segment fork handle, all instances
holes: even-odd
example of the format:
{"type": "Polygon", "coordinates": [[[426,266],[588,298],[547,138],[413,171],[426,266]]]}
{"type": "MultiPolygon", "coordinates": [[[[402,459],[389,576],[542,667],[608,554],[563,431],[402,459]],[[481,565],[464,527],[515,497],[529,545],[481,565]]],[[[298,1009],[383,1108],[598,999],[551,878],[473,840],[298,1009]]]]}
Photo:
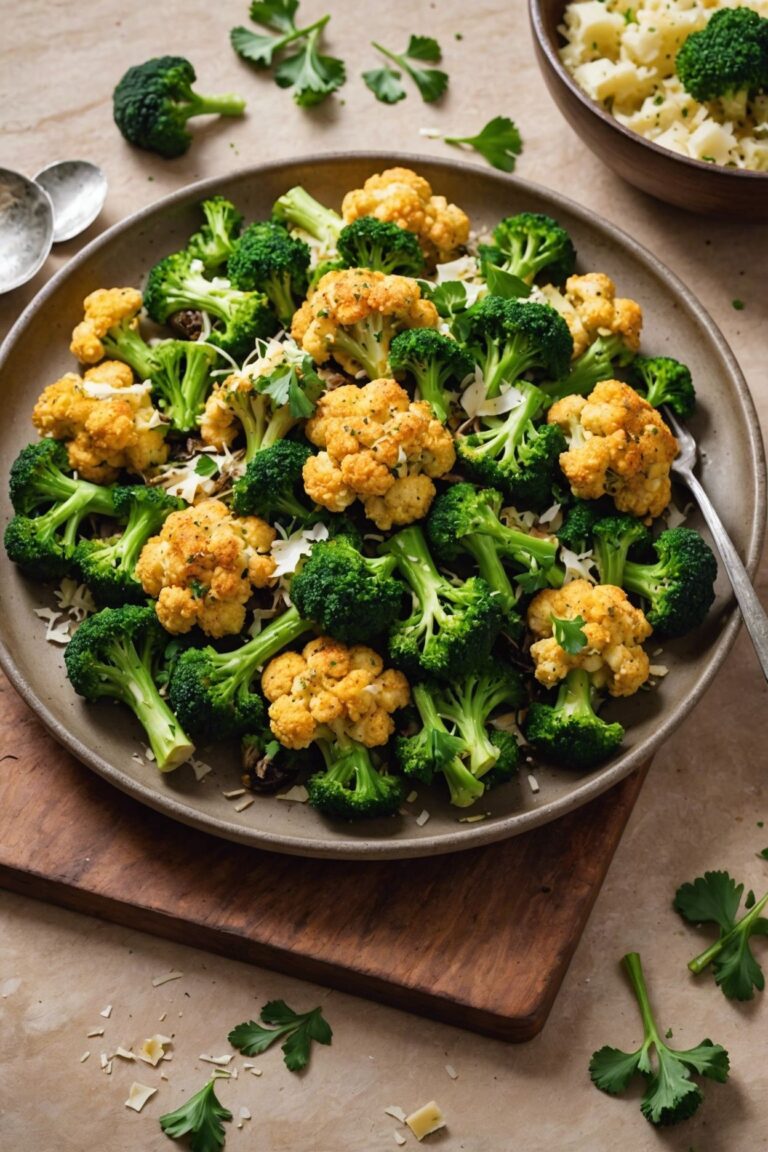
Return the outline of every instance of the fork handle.
{"type": "Polygon", "coordinates": [[[768,681],[768,616],[759,601],[748,574],[715,508],[703,487],[694,474],[686,470],[685,480],[691,492],[697,500],[721,556],[742,614],[743,619],[758,657],[764,675],[768,681]]]}

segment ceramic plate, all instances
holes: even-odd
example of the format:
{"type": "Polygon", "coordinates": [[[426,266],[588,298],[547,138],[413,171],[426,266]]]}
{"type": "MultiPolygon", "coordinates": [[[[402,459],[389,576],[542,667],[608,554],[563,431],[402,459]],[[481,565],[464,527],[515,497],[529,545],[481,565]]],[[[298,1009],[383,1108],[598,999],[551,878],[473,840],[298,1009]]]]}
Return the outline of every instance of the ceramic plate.
{"type": "MultiPolygon", "coordinates": [[[[299,182],[322,201],[337,208],[345,191],[360,186],[367,176],[394,164],[413,166],[430,180],[434,189],[467,210],[475,228],[494,225],[502,216],[528,209],[554,215],[574,237],[580,270],[604,270],[616,281],[620,294],[640,300],[645,316],[643,351],[647,354],[670,354],[690,364],[701,402],[692,428],[706,454],[701,475],[748,567],[756,564],[765,520],[765,466],[754,407],[732,352],[694,297],[654,256],[586,210],[545,189],[471,165],[358,152],[262,166],[187,187],[108,230],[55,276],[21,317],[0,354],[0,384],[6,416],[0,428],[0,456],[6,469],[21,447],[35,437],[29,416],[35,400],[46,385],[75,366],[67,349],[72,328],[81,319],[83,297],[98,286],[141,285],[148,268],[161,257],[181,247],[199,224],[198,202],[217,192],[231,198],[248,218],[267,218],[275,198],[299,182]]],[[[142,748],[132,715],[113,704],[85,705],[65,680],[62,651],[44,639],[45,627],[32,610],[53,602],[49,590],[25,581],[2,553],[1,566],[0,657],[12,683],[57,739],[86,765],[146,805],[205,831],[264,849],[309,856],[385,859],[453,852],[498,840],[553,820],[603,792],[647,760],[702,695],[732,645],[739,624],[724,576],[718,580],[716,604],[705,625],[689,638],[664,645],[663,660],[670,672],[657,688],[605,708],[606,719],[620,718],[628,732],[620,756],[586,775],[563,769],[536,768],[540,791],[533,793],[524,769],[519,780],[490,793],[476,808],[489,815],[475,824],[458,823],[464,813],[447,805],[440,788],[421,787],[411,815],[353,825],[330,823],[304,804],[263,797],[239,814],[221,793],[239,785],[238,757],[233,747],[200,749],[198,755],[215,769],[199,783],[188,765],[165,777],[132,757],[142,748]],[[430,815],[421,827],[414,819],[424,809],[430,815]]],[[[12,514],[3,483],[3,522],[12,514]]],[[[687,522],[702,530],[698,514],[687,522]]]]}

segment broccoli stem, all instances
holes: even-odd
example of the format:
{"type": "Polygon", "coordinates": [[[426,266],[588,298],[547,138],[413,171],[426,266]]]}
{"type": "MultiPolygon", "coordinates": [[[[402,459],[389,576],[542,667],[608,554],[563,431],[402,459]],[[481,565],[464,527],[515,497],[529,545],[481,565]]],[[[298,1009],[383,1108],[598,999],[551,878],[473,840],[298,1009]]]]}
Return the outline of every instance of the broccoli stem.
{"type": "Polygon", "coordinates": [[[424,371],[414,371],[420,399],[429,403],[437,419],[446,424],[449,414],[444,388],[445,381],[437,363],[430,363],[424,371]]]}
{"type": "Polygon", "coordinates": [[[573,364],[568,374],[559,380],[540,384],[541,389],[546,395],[548,404],[571,395],[586,396],[591,392],[597,383],[611,378],[614,373],[613,360],[618,359],[620,364],[626,365],[634,356],[619,336],[614,334],[607,337],[598,337],[573,364]]]}
{"type": "Polygon", "coordinates": [[[517,596],[493,540],[484,534],[472,533],[463,538],[462,542],[467,551],[473,556],[477,564],[480,575],[498,595],[506,613],[514,610],[517,603],[517,596]]]}
{"type": "Polygon", "coordinates": [[[759,901],[726,933],[688,963],[689,970],[698,976],[718,955],[722,950],[736,939],[741,938],[741,944],[745,946],[749,938],[751,925],[759,916],[764,907],[768,904],[768,892],[764,897],[759,901]]]}
{"type": "Polygon", "coordinates": [[[216,669],[223,677],[231,675],[233,679],[233,692],[237,690],[238,685],[249,681],[259,667],[286,646],[312,627],[311,623],[302,619],[295,608],[291,607],[268,626],[264,631],[245,644],[229,653],[216,655],[216,669]]]}
{"type": "MultiPolygon", "coordinates": [[[[459,756],[455,756],[440,768],[448,785],[451,804],[458,807],[469,807],[484,793],[485,787],[472,773],[459,756]]],[[[427,686],[419,683],[412,686],[412,698],[421,718],[424,730],[444,732],[448,731],[438,711],[431,692],[427,686]]]]}
{"type": "Polygon", "coordinates": [[[524,392],[524,401],[504,417],[481,417],[486,427],[472,437],[479,442],[471,448],[474,456],[489,456],[497,460],[500,465],[515,458],[517,449],[528,424],[535,419],[546,402],[546,398],[538,387],[519,382],[516,386],[524,392]]]}
{"type": "Polygon", "coordinates": [[[275,309],[281,324],[285,327],[289,327],[294,313],[296,309],[296,305],[290,289],[290,281],[288,277],[272,276],[264,287],[275,309]]]}
{"type": "Polygon", "coordinates": [[[189,103],[183,112],[183,121],[196,116],[206,114],[217,114],[236,117],[242,115],[245,109],[245,100],[235,94],[226,94],[207,96],[197,94],[190,87],[186,93],[189,103]]]}
{"type": "Polygon", "coordinates": [[[661,562],[649,565],[626,560],[623,567],[622,588],[648,600],[652,600],[657,593],[667,574],[665,564],[661,562]]]}
{"type": "Polygon", "coordinates": [[[388,365],[389,339],[385,334],[383,317],[377,313],[371,313],[367,318],[354,326],[356,337],[339,326],[334,335],[333,345],[360,364],[371,381],[386,376],[388,365]]]}
{"type": "Polygon", "coordinates": [[[440,602],[439,594],[440,588],[449,587],[439,573],[428,550],[421,530],[416,525],[401,530],[384,545],[388,553],[396,557],[398,567],[418,599],[423,620],[421,630],[430,640],[433,634],[435,622],[443,626],[448,618],[440,602]]]}
{"type": "Polygon", "coordinates": [[[579,668],[570,670],[560,687],[555,706],[555,710],[568,717],[594,718],[595,714],[592,705],[592,687],[589,674],[586,670],[579,668]]]}
{"type": "Polygon", "coordinates": [[[294,225],[318,240],[329,245],[335,245],[339,233],[343,225],[343,220],[337,213],[323,205],[313,197],[301,186],[296,186],[283,195],[274,203],[273,214],[276,218],[294,225]]]}
{"type": "Polygon", "coordinates": [[[126,363],[142,381],[151,379],[152,374],[156,367],[151,348],[136,329],[124,325],[120,325],[108,331],[102,338],[102,344],[108,356],[126,363]]]}
{"type": "Polygon", "coordinates": [[[100,513],[106,515],[114,515],[114,508],[110,497],[108,501],[104,497],[105,490],[88,482],[72,481],[75,491],[61,503],[56,505],[40,517],[35,518],[38,525],[44,525],[46,529],[52,533],[62,525],[66,525],[61,539],[66,552],[72,550],[76,544],[79,527],[84,517],[91,513],[100,513]]]}
{"type": "Polygon", "coordinates": [[[502,384],[506,382],[514,384],[530,365],[531,355],[528,339],[519,334],[510,337],[501,350],[498,342],[488,339],[486,345],[487,352],[482,367],[487,399],[495,398],[500,395],[502,384]]]}

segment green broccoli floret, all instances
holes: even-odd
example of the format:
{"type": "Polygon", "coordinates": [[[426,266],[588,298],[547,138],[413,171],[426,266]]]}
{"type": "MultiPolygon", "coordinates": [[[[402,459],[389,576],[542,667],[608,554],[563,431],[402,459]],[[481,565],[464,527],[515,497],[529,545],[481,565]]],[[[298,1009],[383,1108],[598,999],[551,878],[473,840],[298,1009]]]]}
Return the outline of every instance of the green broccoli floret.
{"type": "Polygon", "coordinates": [[[129,365],[140,381],[150,380],[156,365],[153,348],[143,338],[136,322],[136,317],[127,317],[111,327],[101,338],[105,356],[109,359],[121,361],[129,365]]]}
{"type": "Polygon", "coordinates": [[[457,456],[472,477],[484,484],[501,488],[516,506],[541,512],[552,503],[554,486],[560,476],[559,457],[567,448],[565,437],[557,424],[534,425],[547,402],[544,393],[534,385],[519,381],[515,386],[522,395],[522,402],[502,416],[479,416],[481,427],[479,431],[456,437],[457,456]]]}
{"type": "Polygon", "coordinates": [[[485,792],[485,785],[474,776],[461,758],[468,750],[463,738],[450,734],[438,711],[435,699],[435,684],[421,683],[412,686],[412,697],[422,723],[421,729],[414,736],[398,736],[395,741],[395,749],[399,764],[406,777],[430,784],[436,774],[443,774],[449,789],[450,802],[457,807],[470,807],[485,792]]]}
{"type": "Polygon", "coordinates": [[[234,288],[245,291],[257,291],[265,294],[270,299],[281,325],[288,328],[296,308],[306,294],[311,253],[307,244],[295,238],[280,224],[268,222],[250,224],[237,243],[227,263],[227,274],[234,288]]]}
{"type": "Polygon", "coordinates": [[[629,515],[614,515],[598,520],[593,528],[594,555],[600,576],[600,583],[623,587],[624,572],[629,552],[633,548],[640,546],[647,546],[651,541],[650,533],[641,521],[629,515]]]}
{"type": "Polygon", "coordinates": [[[205,217],[205,222],[198,231],[191,236],[186,249],[192,258],[202,260],[206,275],[215,275],[223,269],[236,244],[242,228],[243,217],[232,202],[221,196],[215,196],[203,202],[200,206],[205,217]]]}
{"type": "Polygon", "coordinates": [[[248,463],[245,472],[234,484],[232,505],[236,514],[241,516],[254,515],[269,520],[286,517],[304,522],[309,521],[314,514],[314,508],[304,504],[296,493],[304,494],[302,476],[304,464],[313,454],[311,448],[305,443],[286,440],[280,440],[256,453],[248,463]]]}
{"type": "Polygon", "coordinates": [[[244,359],[253,349],[257,341],[273,335],[278,325],[268,300],[262,293],[240,291],[218,281],[210,281],[199,271],[193,270],[194,260],[187,251],[168,255],[150,270],[144,295],[144,303],[148,314],[156,323],[165,323],[172,314],[187,309],[196,309],[207,313],[217,322],[207,340],[227,352],[236,359],[244,359]]]}
{"type": "Polygon", "coordinates": [[[493,734],[488,725],[493,713],[503,706],[515,710],[522,708],[527,699],[521,676],[515,669],[495,659],[477,671],[460,677],[438,688],[435,697],[438,714],[455,728],[455,734],[462,738],[469,752],[468,768],[476,778],[481,779],[497,765],[503,753],[504,757],[503,769],[508,775],[510,755],[516,757],[507,742],[498,743],[493,740],[493,734]]]}
{"type": "Polygon", "coordinates": [[[613,754],[623,740],[624,730],[619,723],[606,723],[595,713],[593,705],[593,690],[588,671],[578,668],[570,671],[561,685],[555,705],[533,702],[528,709],[524,729],[526,738],[536,750],[555,762],[586,771],[613,754]]]}
{"type": "Polygon", "coordinates": [[[598,336],[581,356],[572,362],[566,374],[558,380],[544,382],[539,386],[547,396],[550,403],[569,395],[587,396],[599,382],[615,378],[617,367],[625,367],[635,361],[635,354],[618,333],[607,336],[598,336]]]}
{"type": "Polygon", "coordinates": [[[80,625],[65,651],[65,662],[68,677],[76,692],[91,702],[110,697],[122,702],[132,710],[143,727],[159,770],[165,772],[177,767],[192,755],[194,747],[158,690],[157,678],[162,668],[168,636],[158,622],[153,608],[127,605],[120,608],[106,608],[87,619],[80,625]]]}
{"type": "Polygon", "coordinates": [[[95,538],[80,541],[73,554],[73,560],[82,579],[86,583],[98,602],[116,607],[126,603],[145,603],[147,596],[134,574],[139,555],[148,539],[159,531],[170,512],[186,508],[184,501],[170,495],[160,487],[133,486],[129,487],[117,487],[113,490],[114,514],[119,521],[125,521],[125,526],[120,534],[105,538],[95,538]]]}
{"type": "Polygon", "coordinates": [[[367,643],[390,627],[401,611],[404,589],[402,584],[391,575],[398,561],[391,555],[372,559],[365,557],[347,537],[341,535],[315,543],[310,554],[291,581],[291,599],[301,616],[312,621],[324,632],[346,643],[367,643]]]}
{"type": "Polygon", "coordinates": [[[422,274],[426,262],[416,234],[393,223],[380,220],[373,216],[363,216],[342,228],[337,238],[337,249],[345,267],[373,269],[386,274],[396,274],[416,277],[422,274]]]}
{"type": "Polygon", "coordinates": [[[81,524],[84,518],[92,514],[115,516],[114,490],[73,477],[65,443],[50,439],[43,439],[24,448],[13,463],[10,473],[10,496],[16,514],[6,526],[4,542],[8,556],[30,578],[42,581],[61,578],[71,572],[81,524]]]}
{"type": "Polygon", "coordinates": [[[539,273],[546,270],[548,283],[561,284],[574,272],[576,253],[568,232],[549,216],[540,213],[524,212],[504,219],[495,227],[493,234],[494,245],[481,245],[479,249],[482,265],[492,264],[518,277],[526,283],[531,284],[539,273]]]}
{"type": "Polygon", "coordinates": [[[655,409],[666,403],[680,419],[686,419],[691,416],[695,408],[696,398],[690,370],[687,366],[673,358],[664,356],[650,357],[637,356],[633,362],[631,374],[631,384],[655,409]]]}
{"type": "Polygon", "coordinates": [[[414,377],[420,399],[429,402],[437,419],[445,424],[451,411],[451,398],[446,394],[451,385],[458,386],[473,370],[473,360],[456,341],[430,328],[414,328],[402,332],[395,337],[390,347],[389,366],[394,375],[409,373],[414,377]]]}
{"type": "Polygon", "coordinates": [[[474,577],[455,585],[437,572],[421,529],[413,524],[393,536],[379,548],[383,554],[396,556],[398,569],[414,593],[414,606],[410,614],[393,625],[389,637],[389,654],[394,663],[412,676],[433,676],[446,680],[481,666],[488,657],[495,639],[503,624],[503,612],[491,588],[482,578],[474,577]]]}
{"type": "Polygon", "coordinates": [[[499,754],[494,765],[482,778],[487,791],[509,782],[517,776],[520,758],[520,748],[514,736],[510,732],[493,730],[490,734],[490,741],[499,754]]]}
{"type": "Polygon", "coordinates": [[[548,305],[517,299],[506,299],[490,295],[483,298],[469,310],[462,319],[461,338],[464,347],[481,369],[488,399],[498,397],[504,384],[515,384],[528,370],[539,369],[549,376],[560,377],[568,371],[573,350],[573,341],[565,321],[555,309],[548,305]]]}
{"type": "Polygon", "coordinates": [[[115,123],[123,136],[129,143],[167,158],[175,158],[185,153],[193,140],[186,128],[187,120],[197,115],[214,114],[229,116],[242,116],[246,102],[237,95],[202,96],[193,91],[192,86],[196,79],[194,67],[186,58],[175,56],[165,56],[151,59],[127,70],[113,92],[113,114],[115,123]]]}
{"type": "Polygon", "coordinates": [[[220,653],[211,646],[187,649],[180,655],[172,671],[169,682],[169,697],[171,706],[181,722],[191,733],[205,742],[244,734],[264,727],[266,712],[263,699],[252,687],[261,666],[311,627],[310,623],[301,619],[295,608],[291,608],[269,624],[254,638],[232,651],[220,653]]]}
{"type": "Polygon", "coordinates": [[[272,214],[274,219],[280,222],[300,229],[322,243],[326,249],[334,249],[344,222],[339,214],[323,205],[312,197],[302,186],[295,186],[278,198],[273,206],[272,214]]]}
{"type": "Polygon", "coordinates": [[[689,35],[677,54],[675,64],[677,74],[685,89],[697,100],[710,101],[744,91],[752,92],[765,88],[768,83],[768,20],[746,6],[714,11],[705,28],[689,35]]]}
{"type": "Polygon", "coordinates": [[[717,562],[711,549],[697,532],[684,526],[663,531],[653,545],[658,558],[657,563],[649,565],[629,561],[625,563],[621,587],[647,601],[646,616],[656,633],[669,637],[681,636],[702,624],[715,598],[714,585],[717,574],[717,562]]]}
{"type": "Polygon", "coordinates": [[[343,733],[335,737],[316,740],[326,764],[325,770],[309,777],[306,784],[310,804],[321,813],[335,819],[353,820],[396,815],[403,800],[404,784],[403,779],[375,768],[369,749],[343,733]]]}
{"type": "Polygon", "coordinates": [[[567,509],[563,523],[556,534],[561,544],[577,554],[589,550],[593,544],[593,531],[597,522],[601,519],[615,514],[615,508],[610,498],[602,498],[598,500],[584,500],[578,499],[567,509]]]}

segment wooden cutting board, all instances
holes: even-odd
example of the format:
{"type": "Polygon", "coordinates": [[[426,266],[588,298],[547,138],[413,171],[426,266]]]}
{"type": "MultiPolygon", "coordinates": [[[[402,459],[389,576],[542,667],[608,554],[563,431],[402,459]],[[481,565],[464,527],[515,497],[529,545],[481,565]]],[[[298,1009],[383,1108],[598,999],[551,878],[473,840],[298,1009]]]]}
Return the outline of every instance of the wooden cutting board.
{"type": "Polygon", "coordinates": [[[368,997],[502,1039],[521,1042],[538,1034],[546,1019],[641,786],[644,772],[636,773],[604,796],[561,820],[499,844],[450,856],[391,862],[310,861],[259,851],[220,840],[173,822],[126,797],[75,760],[52,739],[6,681],[0,680],[0,884],[6,888],[174,940],[368,997]]]}

